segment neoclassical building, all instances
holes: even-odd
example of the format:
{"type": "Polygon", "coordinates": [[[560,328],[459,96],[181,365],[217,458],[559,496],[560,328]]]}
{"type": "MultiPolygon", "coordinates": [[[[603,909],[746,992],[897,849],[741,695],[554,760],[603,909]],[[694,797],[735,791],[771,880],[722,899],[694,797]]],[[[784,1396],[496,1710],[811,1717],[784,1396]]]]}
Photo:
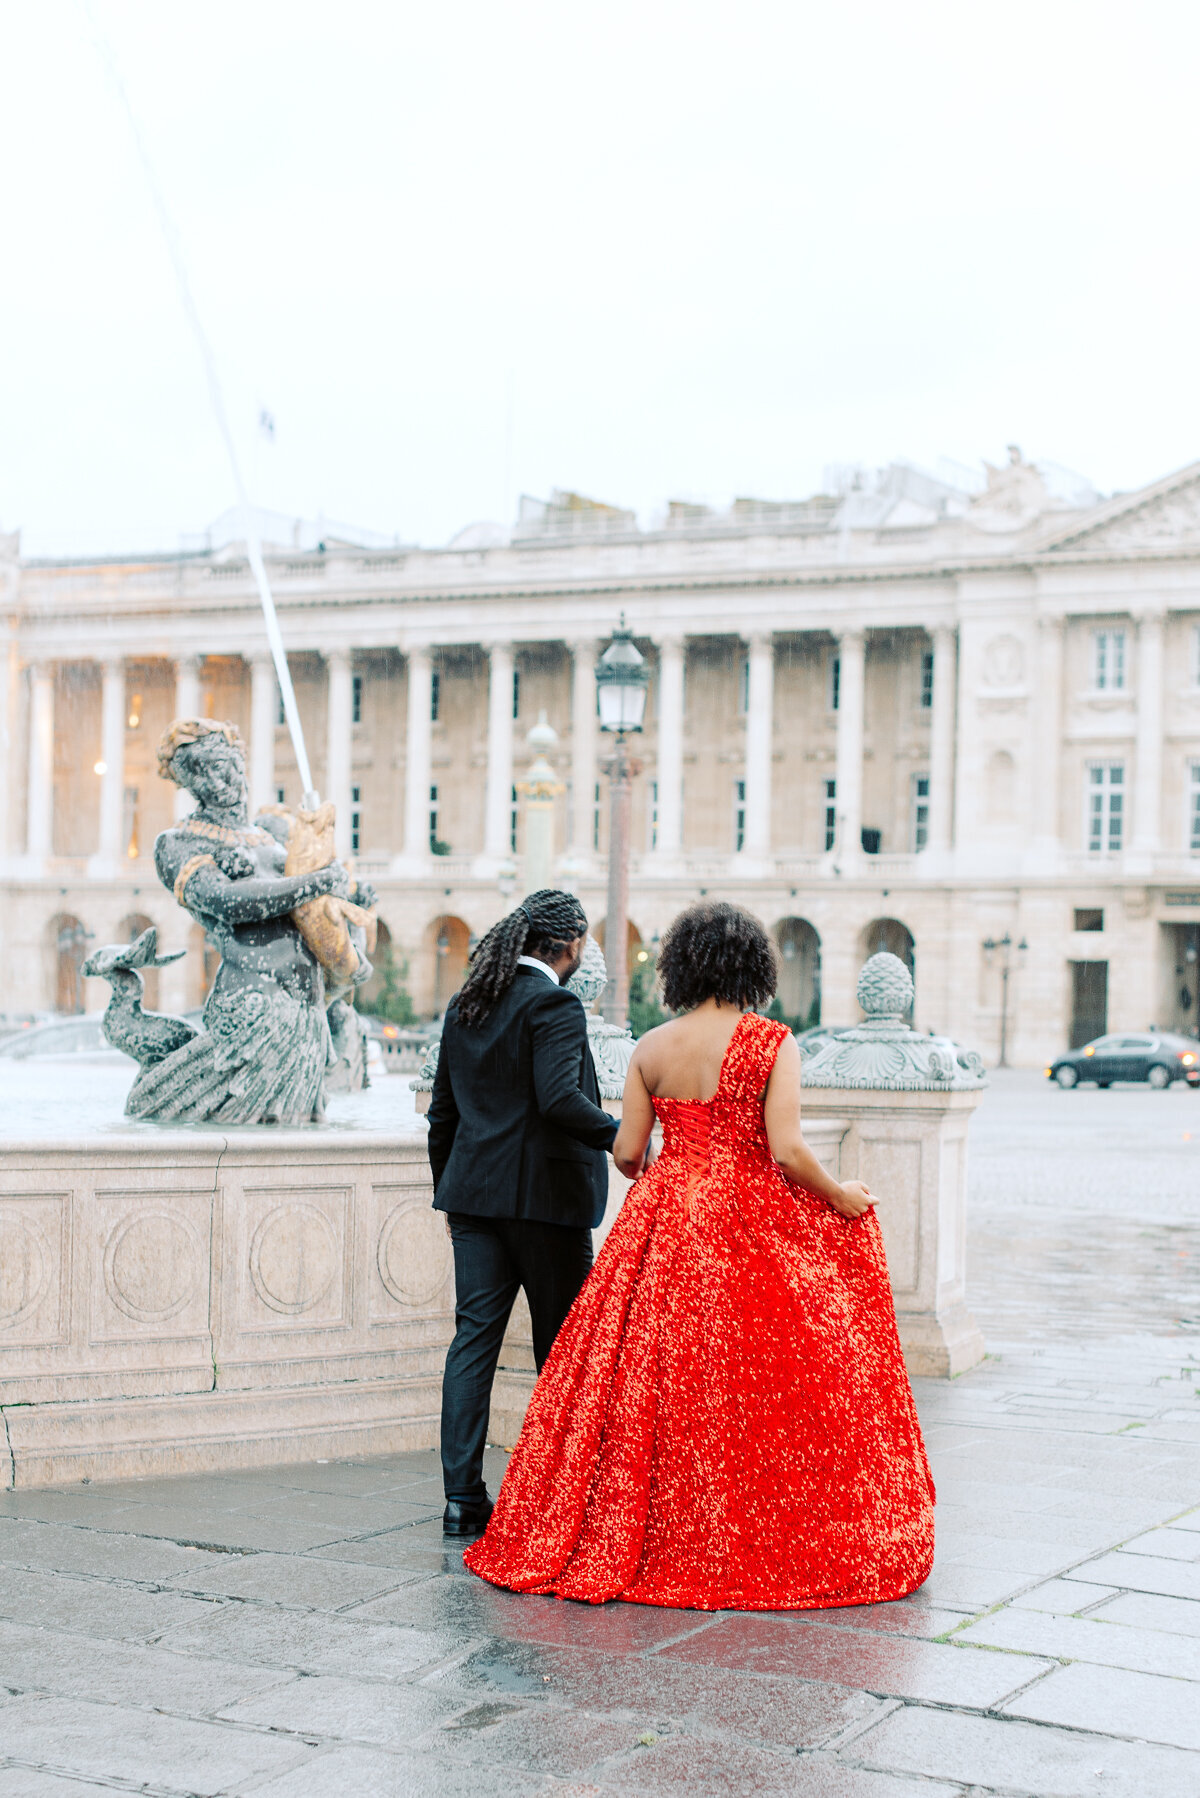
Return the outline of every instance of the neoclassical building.
{"type": "MultiPolygon", "coordinates": [[[[623,613],[652,669],[634,804],[629,928],[646,954],[677,909],[703,893],[743,903],[771,927],[780,948],[784,1010],[793,1018],[853,1021],[855,975],[866,953],[889,946],[914,965],[917,1026],[954,1035],[995,1058],[1004,1029],[1010,1060],[1030,1063],[1106,1029],[1197,1028],[1200,936],[1200,464],[1107,502],[1076,492],[1063,498],[1016,452],[973,496],[901,466],[796,504],[737,501],[727,513],[674,504],[656,527],[570,494],[524,505],[513,530],[471,526],[444,549],[366,547],[333,534],[268,547],[268,562],[316,782],[337,803],[341,849],[376,886],[391,953],[420,1012],[434,1015],[457,985],[470,944],[522,891],[527,732],[543,712],[558,735],[557,870],[602,923],[607,839],[605,744],[597,724],[595,661],[623,613]]],[[[0,783],[0,1010],[99,1007],[77,971],[88,944],[123,939],[149,921],[187,958],[161,974],[158,1002],[172,1008],[201,1002],[212,955],[155,876],[151,851],[177,800],[155,773],[156,740],[175,715],[233,718],[247,739],[253,800],[296,802],[300,788],[244,548],[234,540],[174,555],[55,562],[23,560],[13,537],[0,539],[6,671],[0,686],[5,773],[0,783]]]]}

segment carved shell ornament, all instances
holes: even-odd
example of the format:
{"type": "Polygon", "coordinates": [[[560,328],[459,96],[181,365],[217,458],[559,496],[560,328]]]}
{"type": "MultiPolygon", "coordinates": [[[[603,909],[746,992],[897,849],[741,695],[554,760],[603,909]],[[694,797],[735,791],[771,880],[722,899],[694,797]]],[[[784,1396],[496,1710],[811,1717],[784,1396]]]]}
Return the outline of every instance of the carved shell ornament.
{"type": "Polygon", "coordinates": [[[810,1088],[896,1090],[974,1090],[986,1083],[982,1058],[944,1037],[927,1037],[903,1022],[914,998],[914,981],[904,961],[885,951],[870,957],[860,974],[856,993],[867,1022],[839,1033],[804,1065],[804,1084],[810,1088]]]}
{"type": "Polygon", "coordinates": [[[984,653],[984,678],[987,685],[995,687],[1007,687],[1017,685],[1024,675],[1025,665],[1024,647],[1017,637],[1006,635],[993,639],[987,646],[984,653]]]}

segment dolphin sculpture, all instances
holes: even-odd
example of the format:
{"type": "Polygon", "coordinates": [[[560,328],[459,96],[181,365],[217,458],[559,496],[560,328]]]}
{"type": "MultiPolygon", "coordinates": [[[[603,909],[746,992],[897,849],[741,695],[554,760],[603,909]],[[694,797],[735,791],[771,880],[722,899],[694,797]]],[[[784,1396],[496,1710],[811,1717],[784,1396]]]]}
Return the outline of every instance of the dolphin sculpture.
{"type": "Polygon", "coordinates": [[[113,993],[103,1018],[103,1034],[111,1046],[125,1052],[145,1068],[158,1062],[194,1038],[199,1032],[184,1018],[143,1010],[144,985],[140,969],[162,967],[181,958],[185,950],[158,957],[155,927],[148,928],[129,944],[106,946],[93,952],[82,965],[84,975],[108,979],[113,993]]]}

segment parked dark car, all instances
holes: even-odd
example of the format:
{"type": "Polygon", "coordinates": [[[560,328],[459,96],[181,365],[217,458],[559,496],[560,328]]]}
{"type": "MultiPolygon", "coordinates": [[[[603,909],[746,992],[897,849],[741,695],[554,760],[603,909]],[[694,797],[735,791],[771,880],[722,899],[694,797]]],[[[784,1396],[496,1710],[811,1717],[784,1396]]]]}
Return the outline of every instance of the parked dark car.
{"type": "Polygon", "coordinates": [[[1045,1069],[1046,1076],[1067,1090],[1084,1081],[1106,1088],[1117,1082],[1143,1082],[1160,1091],[1179,1079],[1194,1087],[1200,1087],[1200,1041],[1162,1032],[1111,1033],[1057,1059],[1045,1069]]]}

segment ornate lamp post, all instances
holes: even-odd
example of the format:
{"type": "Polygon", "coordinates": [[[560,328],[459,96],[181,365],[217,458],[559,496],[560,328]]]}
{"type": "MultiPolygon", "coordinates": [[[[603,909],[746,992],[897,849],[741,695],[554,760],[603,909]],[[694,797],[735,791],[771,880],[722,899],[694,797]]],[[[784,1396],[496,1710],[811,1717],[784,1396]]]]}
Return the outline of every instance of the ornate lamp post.
{"type": "MultiPolygon", "coordinates": [[[[1000,1042],[998,1067],[1008,1068],[1007,1052],[1009,983],[1014,945],[1008,930],[998,941],[989,937],[982,945],[990,967],[994,953],[999,950],[1001,954],[1001,1007],[1000,1042]]],[[[1022,937],[1015,947],[1019,956],[1023,958],[1028,950],[1028,942],[1022,937]]]]}
{"type": "Polygon", "coordinates": [[[605,1021],[623,1027],[627,1021],[629,982],[627,939],[629,832],[632,781],[641,765],[628,754],[627,736],[641,731],[649,672],[644,659],[637,649],[623,618],[596,667],[600,727],[615,738],[613,750],[605,763],[610,780],[610,823],[605,951],[610,976],[601,1006],[605,1021]]]}

